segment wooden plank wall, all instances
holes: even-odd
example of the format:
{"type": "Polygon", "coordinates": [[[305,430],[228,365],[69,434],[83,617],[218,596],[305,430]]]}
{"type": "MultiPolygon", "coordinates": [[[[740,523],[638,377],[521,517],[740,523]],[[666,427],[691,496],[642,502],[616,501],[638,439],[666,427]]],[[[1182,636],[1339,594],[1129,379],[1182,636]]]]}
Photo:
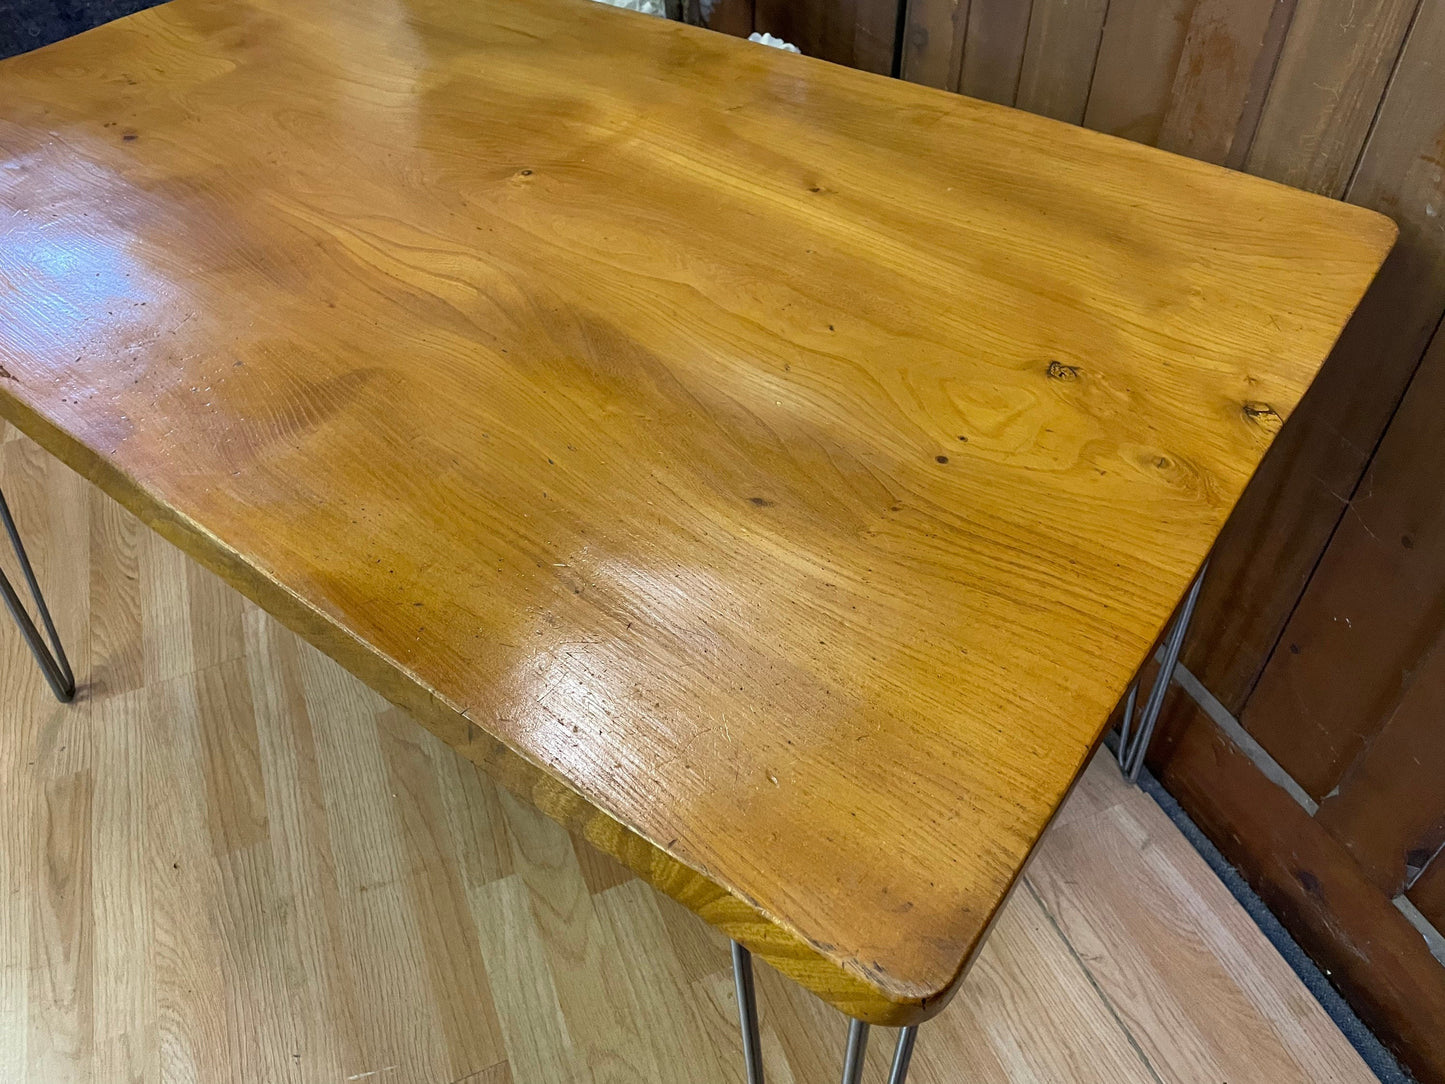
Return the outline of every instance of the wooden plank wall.
{"type": "Polygon", "coordinates": [[[1445,0],[1024,0],[911,0],[902,37],[902,74],[916,81],[978,95],[1379,209],[1401,224],[1401,243],[1220,539],[1185,658],[1187,667],[1307,795],[1303,806],[1269,778],[1196,703],[1174,696],[1152,763],[1186,807],[1241,868],[1370,1023],[1423,1080],[1445,1083],[1445,972],[1400,908],[1407,902],[1445,931],[1445,455],[1445,330],[1445,0]]]}
{"type": "MultiPolygon", "coordinates": [[[[1348,850],[1282,788],[1186,695],[1170,697],[1161,726],[1164,754],[1154,765],[1165,784],[1244,875],[1301,946],[1323,968],[1362,1019],[1425,1084],[1439,1084],[1445,1077],[1440,1021],[1445,1020],[1445,970],[1430,957],[1420,933],[1382,891],[1366,878],[1348,850]]],[[[1435,900],[1439,900],[1441,864],[1436,862],[1435,900]]],[[[1422,893],[1432,888],[1423,881],[1415,882],[1422,893]]]]}
{"type": "Polygon", "coordinates": [[[1152,763],[1167,785],[1246,874],[1361,1014],[1425,1082],[1445,1082],[1445,970],[1402,911],[1409,904],[1438,932],[1445,932],[1445,545],[1445,461],[1441,455],[1445,401],[1445,332],[1439,330],[1238,721],[1303,792],[1303,801],[1291,801],[1185,696],[1172,702],[1152,763]]]}
{"type": "Polygon", "coordinates": [[[1442,0],[1054,0],[900,0],[834,0],[720,0],[728,25],[767,31],[799,45],[804,53],[882,73],[896,63],[904,78],[1044,114],[1383,210],[1403,227],[1399,249],[1295,420],[1287,428],[1221,541],[1185,662],[1232,712],[1240,715],[1445,308],[1445,245],[1439,241],[1440,129],[1445,122],[1445,67],[1432,59],[1441,49],[1442,0]]]}
{"type": "MultiPolygon", "coordinates": [[[[752,0],[754,29],[772,34],[798,46],[805,54],[884,75],[895,74],[895,43],[900,13],[899,0],[752,0]]],[[[711,25],[723,29],[714,18],[711,25]]]]}
{"type": "Polygon", "coordinates": [[[1002,102],[1384,210],[1402,223],[1402,244],[1377,294],[1341,348],[1242,507],[1219,552],[1185,661],[1233,712],[1242,709],[1445,307],[1438,220],[1429,210],[1440,176],[1414,166],[1432,154],[1445,114],[1445,70],[1432,60],[1441,0],[1381,0],[1373,6],[1338,0],[911,0],[902,37],[903,77],[1002,102]]]}
{"type": "Polygon", "coordinates": [[[1151,762],[1194,817],[1241,868],[1361,1012],[1423,1080],[1445,1084],[1445,974],[1400,908],[1407,903],[1445,930],[1445,454],[1445,329],[1445,0],[808,0],[757,0],[756,27],[785,37],[813,55],[883,72],[883,34],[867,38],[866,56],[856,55],[860,20],[884,28],[904,4],[894,64],[906,79],[1029,110],[1381,210],[1400,223],[1400,243],[1300,409],[1288,423],[1217,546],[1184,662],[1220,704],[1302,789],[1304,805],[1271,780],[1196,703],[1174,695],[1151,762]]]}

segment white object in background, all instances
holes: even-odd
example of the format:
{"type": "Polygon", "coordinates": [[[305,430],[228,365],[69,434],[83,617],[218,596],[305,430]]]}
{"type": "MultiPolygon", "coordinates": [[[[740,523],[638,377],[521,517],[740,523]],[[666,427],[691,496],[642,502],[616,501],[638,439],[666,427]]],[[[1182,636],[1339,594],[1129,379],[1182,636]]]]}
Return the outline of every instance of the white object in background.
{"type": "Polygon", "coordinates": [[[748,37],[749,41],[795,53],[800,53],[798,47],[780,38],[775,37],[770,34],[754,32],[748,37]]]}
{"type": "Polygon", "coordinates": [[[662,0],[596,0],[607,5],[660,17],[665,17],[665,11],[662,0]]]}

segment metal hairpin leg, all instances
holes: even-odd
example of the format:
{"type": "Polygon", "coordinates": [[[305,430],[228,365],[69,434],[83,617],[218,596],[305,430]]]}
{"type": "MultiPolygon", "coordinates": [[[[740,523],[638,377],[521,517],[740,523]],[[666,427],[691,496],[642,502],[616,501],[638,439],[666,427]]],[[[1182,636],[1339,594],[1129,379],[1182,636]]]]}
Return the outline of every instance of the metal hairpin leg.
{"type": "Polygon", "coordinates": [[[917,1033],[917,1025],[902,1028],[899,1034],[889,1077],[889,1084],[905,1084],[917,1033]]]}
{"type": "MultiPolygon", "coordinates": [[[[759,1037],[759,1022],[750,952],[738,943],[732,942],[732,957],[745,1064],[747,1084],[765,1084],[759,1037]]],[[[849,1028],[842,1080],[843,1084],[860,1084],[869,1031],[867,1023],[852,1018],[849,1028]]],[[[916,1025],[900,1030],[888,1084],[905,1084],[917,1032],[916,1025]]]]}
{"type": "Polygon", "coordinates": [[[1137,781],[1163,702],[1164,696],[1171,681],[1207,568],[1207,561],[1190,586],[1180,613],[1166,636],[1159,670],[1136,725],[1133,718],[1138,689],[1137,683],[1129,688],[1121,723],[1118,758],[1121,769],[1130,781],[1137,781]]]}
{"type": "Polygon", "coordinates": [[[861,1084],[864,1062],[869,1032],[869,1024],[855,1019],[850,1019],[841,1084],[861,1084]]]}
{"type": "Polygon", "coordinates": [[[0,491],[0,515],[49,641],[48,647],[8,578],[0,569],[0,594],[55,696],[63,703],[73,699],[76,689],[74,676],[8,506],[0,491]]]}
{"type": "Polygon", "coordinates": [[[732,942],[732,959],[743,1047],[747,1084],[765,1084],[760,1044],[760,1036],[751,955],[748,950],[736,942],[732,942]]]}

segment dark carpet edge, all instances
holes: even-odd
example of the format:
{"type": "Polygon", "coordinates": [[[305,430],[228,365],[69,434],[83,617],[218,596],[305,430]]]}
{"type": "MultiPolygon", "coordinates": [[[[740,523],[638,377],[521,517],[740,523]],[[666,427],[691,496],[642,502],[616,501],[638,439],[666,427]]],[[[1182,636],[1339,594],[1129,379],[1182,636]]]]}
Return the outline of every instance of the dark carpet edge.
{"type": "MultiPolygon", "coordinates": [[[[1162,809],[1272,944],[1382,1084],[1417,1084],[1414,1078],[1365,1024],[1250,886],[1239,870],[1232,865],[1146,766],[1140,773],[1139,786],[1162,809]]],[[[1111,752],[1117,751],[1117,732],[1110,732],[1104,741],[1111,752]]]]}

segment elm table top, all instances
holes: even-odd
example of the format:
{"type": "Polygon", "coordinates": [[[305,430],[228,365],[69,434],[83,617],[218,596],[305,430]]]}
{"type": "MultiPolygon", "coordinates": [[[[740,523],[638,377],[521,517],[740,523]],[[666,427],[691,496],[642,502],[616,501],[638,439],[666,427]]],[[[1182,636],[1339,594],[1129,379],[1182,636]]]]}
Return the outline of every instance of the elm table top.
{"type": "Polygon", "coordinates": [[[576,0],[178,0],[0,65],[0,413],[470,756],[840,1008],[876,1023],[916,1022],[941,1006],[1282,421],[1298,401],[1395,237],[1382,216],[1056,122],[576,0]]]}

